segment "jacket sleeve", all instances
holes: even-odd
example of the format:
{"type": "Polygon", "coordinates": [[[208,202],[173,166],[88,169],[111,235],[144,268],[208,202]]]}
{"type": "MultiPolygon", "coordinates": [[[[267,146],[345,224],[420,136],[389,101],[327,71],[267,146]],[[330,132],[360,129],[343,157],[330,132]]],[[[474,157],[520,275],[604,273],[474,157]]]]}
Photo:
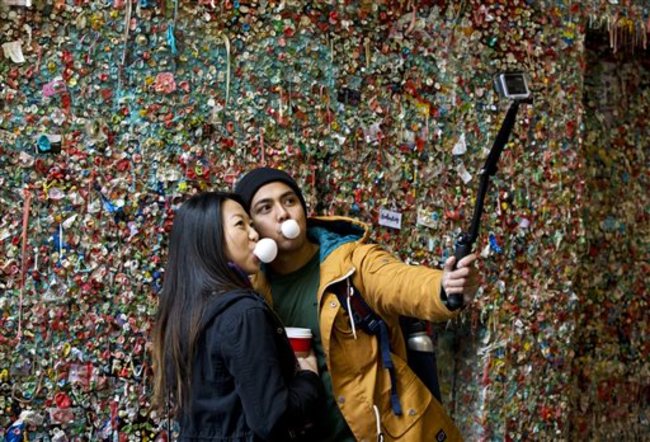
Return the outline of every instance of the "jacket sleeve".
{"type": "Polygon", "coordinates": [[[323,395],[323,386],[318,375],[309,371],[298,370],[290,381],[285,381],[282,371],[275,335],[279,332],[274,326],[264,308],[258,306],[238,312],[224,324],[224,339],[222,349],[227,368],[235,380],[235,387],[240,398],[248,425],[254,433],[267,440],[288,440],[287,433],[289,426],[299,426],[313,416],[323,395]]]}
{"type": "Polygon", "coordinates": [[[403,315],[431,321],[445,321],[455,316],[459,313],[448,310],[441,300],[441,294],[442,270],[429,268],[424,266],[413,266],[406,264],[378,246],[373,244],[358,246],[353,253],[352,260],[357,270],[354,282],[364,295],[366,302],[380,313],[391,315],[403,315]]]}

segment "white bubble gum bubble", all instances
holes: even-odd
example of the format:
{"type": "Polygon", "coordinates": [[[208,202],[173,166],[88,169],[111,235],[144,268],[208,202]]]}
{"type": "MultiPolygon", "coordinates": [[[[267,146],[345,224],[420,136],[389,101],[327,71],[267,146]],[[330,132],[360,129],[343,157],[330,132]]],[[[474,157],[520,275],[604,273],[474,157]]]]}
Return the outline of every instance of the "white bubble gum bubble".
{"type": "Polygon", "coordinates": [[[281,231],[283,236],[288,239],[294,239],[300,235],[300,227],[296,221],[292,219],[290,219],[283,222],[281,226],[281,231]]]}
{"type": "Polygon", "coordinates": [[[270,263],[276,258],[278,249],[276,243],[273,239],[269,238],[263,238],[257,242],[253,252],[258,259],[264,263],[270,263]]]}

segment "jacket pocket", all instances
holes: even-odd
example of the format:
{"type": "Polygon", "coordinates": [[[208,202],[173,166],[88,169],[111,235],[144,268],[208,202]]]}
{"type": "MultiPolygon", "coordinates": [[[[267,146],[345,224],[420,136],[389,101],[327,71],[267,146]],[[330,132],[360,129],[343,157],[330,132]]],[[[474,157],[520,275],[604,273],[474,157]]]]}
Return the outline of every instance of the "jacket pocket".
{"type": "Polygon", "coordinates": [[[392,410],[390,402],[390,378],[387,370],[382,368],[384,372],[381,380],[380,397],[375,399],[381,404],[381,422],[385,431],[390,438],[411,441],[437,440],[449,442],[462,440],[459,431],[440,403],[433,397],[426,387],[402,359],[392,353],[392,359],[395,366],[397,381],[397,389],[403,415],[395,415],[392,410]]]}
{"type": "MultiPolygon", "coordinates": [[[[345,310],[341,307],[337,313],[336,313],[334,321],[333,326],[336,332],[341,333],[345,335],[353,337],[353,331],[351,326],[350,319],[345,310]]],[[[362,332],[360,329],[355,330],[357,333],[362,332]]]]}
{"type": "Polygon", "coordinates": [[[391,405],[391,382],[388,370],[381,367],[381,376],[378,376],[378,388],[375,400],[380,410],[381,423],[388,435],[394,439],[402,436],[419,422],[429,405],[432,397],[426,388],[417,378],[404,361],[395,354],[390,354],[395,367],[397,383],[397,391],[402,411],[402,415],[396,415],[393,411],[391,405]]]}

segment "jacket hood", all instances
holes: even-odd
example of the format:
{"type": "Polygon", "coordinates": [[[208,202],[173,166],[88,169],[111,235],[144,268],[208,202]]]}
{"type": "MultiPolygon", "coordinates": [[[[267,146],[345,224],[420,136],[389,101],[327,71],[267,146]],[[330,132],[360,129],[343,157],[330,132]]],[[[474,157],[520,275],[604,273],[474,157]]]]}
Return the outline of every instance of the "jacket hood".
{"type": "Polygon", "coordinates": [[[320,248],[320,261],[322,262],[335,250],[342,245],[351,242],[366,243],[370,235],[370,230],[368,225],[355,219],[338,216],[322,216],[308,218],[308,237],[310,241],[319,244],[320,248]]]}

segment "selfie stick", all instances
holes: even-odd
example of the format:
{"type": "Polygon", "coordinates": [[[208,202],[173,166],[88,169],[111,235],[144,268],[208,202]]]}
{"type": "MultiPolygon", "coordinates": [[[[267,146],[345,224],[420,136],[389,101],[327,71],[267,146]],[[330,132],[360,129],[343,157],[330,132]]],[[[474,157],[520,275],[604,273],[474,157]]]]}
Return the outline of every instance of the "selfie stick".
{"type": "MultiPolygon", "coordinates": [[[[456,259],[454,266],[455,268],[461,259],[470,254],[473,245],[478,235],[480,220],[483,211],[484,199],[488,186],[490,177],[496,174],[498,160],[513,128],[520,103],[533,103],[531,98],[517,99],[512,101],[483,168],[481,171],[481,176],[478,194],[474,210],[471,226],[468,232],[462,232],[456,242],[454,255],[456,259]]],[[[462,307],[464,303],[463,294],[447,294],[446,306],[451,310],[456,310],[462,307]]]]}

